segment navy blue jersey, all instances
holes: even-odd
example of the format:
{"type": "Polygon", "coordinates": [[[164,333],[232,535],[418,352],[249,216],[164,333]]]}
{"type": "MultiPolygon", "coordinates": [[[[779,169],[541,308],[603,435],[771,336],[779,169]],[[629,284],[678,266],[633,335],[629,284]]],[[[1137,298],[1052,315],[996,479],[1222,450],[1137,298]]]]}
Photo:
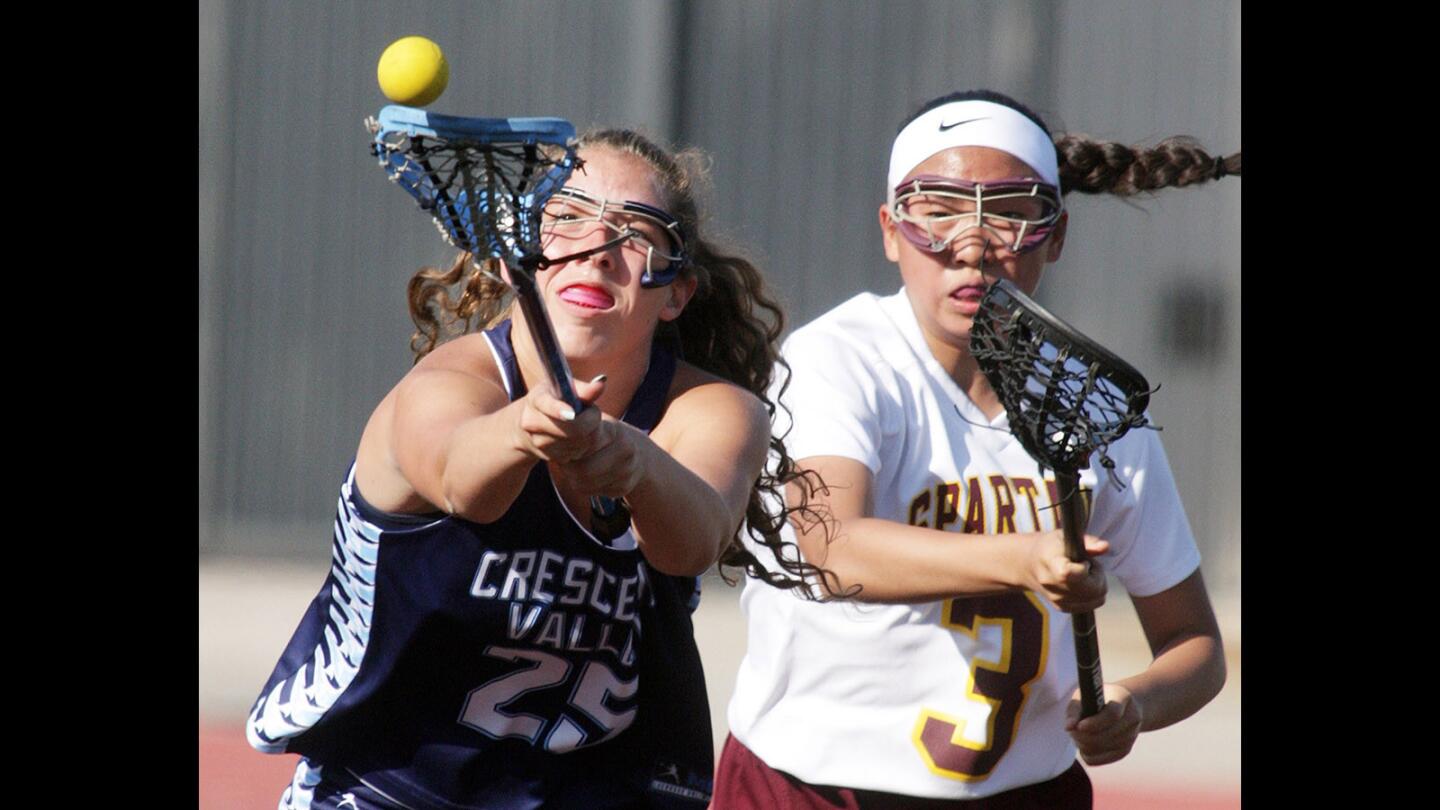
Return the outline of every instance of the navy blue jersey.
{"type": "MultiPolygon", "coordinates": [[[[246,734],[253,747],[268,753],[299,753],[329,774],[341,771],[406,805],[417,807],[614,807],[707,801],[713,764],[708,709],[689,613],[698,597],[698,579],[663,575],[647,566],[630,531],[606,544],[588,532],[588,516],[571,516],[542,463],[535,465],[515,502],[501,518],[485,525],[443,514],[408,516],[384,513],[365,502],[350,472],[342,486],[334,532],[332,568],[252,709],[246,734]]],[[[675,369],[675,356],[657,341],[645,376],[623,419],[646,432],[659,420],[675,369]]],[[[506,322],[487,333],[512,400],[525,395],[506,322]]]]}

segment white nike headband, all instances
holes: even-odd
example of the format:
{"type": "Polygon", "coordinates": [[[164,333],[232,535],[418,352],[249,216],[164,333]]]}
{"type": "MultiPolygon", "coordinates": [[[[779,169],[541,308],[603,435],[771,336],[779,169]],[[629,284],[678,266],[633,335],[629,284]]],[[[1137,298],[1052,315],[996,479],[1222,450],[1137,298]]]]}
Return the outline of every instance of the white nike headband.
{"type": "Polygon", "coordinates": [[[889,166],[886,199],[893,203],[894,190],[915,166],[945,149],[963,146],[980,146],[998,149],[1014,156],[1033,168],[1044,182],[1059,187],[1058,165],[1054,143],[1041,127],[1021,113],[1007,106],[983,100],[963,100],[949,103],[925,112],[903,128],[894,141],[889,166]]]}

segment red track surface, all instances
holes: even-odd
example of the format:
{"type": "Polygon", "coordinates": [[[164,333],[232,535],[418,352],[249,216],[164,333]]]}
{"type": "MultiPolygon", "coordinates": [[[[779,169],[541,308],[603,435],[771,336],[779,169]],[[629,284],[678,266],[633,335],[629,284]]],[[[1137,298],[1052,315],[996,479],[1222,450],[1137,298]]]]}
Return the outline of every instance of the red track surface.
{"type": "Polygon", "coordinates": [[[298,757],[294,755],[265,755],[254,750],[246,742],[243,729],[235,728],[217,729],[201,727],[199,734],[199,810],[272,810],[276,807],[280,794],[292,776],[298,757]]]}
{"type": "MultiPolygon", "coordinates": [[[[293,773],[297,757],[293,755],[263,755],[248,747],[241,729],[201,728],[199,734],[199,810],[269,810],[275,807],[281,792],[293,773]]],[[[1199,794],[1193,791],[1173,792],[1134,790],[1118,790],[1112,787],[1096,786],[1096,810],[1235,810],[1241,806],[1239,795],[1199,794]]]]}

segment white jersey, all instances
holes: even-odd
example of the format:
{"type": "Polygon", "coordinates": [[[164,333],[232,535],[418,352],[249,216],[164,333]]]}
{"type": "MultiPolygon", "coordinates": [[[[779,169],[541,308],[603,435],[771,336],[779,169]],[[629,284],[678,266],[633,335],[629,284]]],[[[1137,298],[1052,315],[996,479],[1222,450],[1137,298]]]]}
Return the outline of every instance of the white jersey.
{"type": "MultiPolygon", "coordinates": [[[[770,766],[807,782],[938,798],[977,798],[1053,778],[1071,766],[1078,752],[1064,728],[1065,710],[1077,683],[1071,620],[1041,597],[1027,592],[917,604],[812,603],[764,585],[747,584],[741,598],[750,639],[727,715],[733,735],[770,766]]],[[[783,347],[794,376],[784,398],[795,424],[778,411],[776,428],[794,459],[826,455],[854,458],[873,472],[875,517],[958,533],[998,534],[1056,529],[1054,471],[1045,476],[1010,432],[1005,414],[989,421],[931,355],[903,289],[889,298],[863,293],[795,332],[783,347]]],[[[1151,595],[1170,588],[1198,569],[1199,556],[1162,448],[1153,430],[1135,430],[1108,449],[1123,491],[1103,471],[1097,484],[1098,457],[1081,476],[1081,486],[1094,494],[1088,532],[1111,542],[1101,564],[1133,595],[1151,595]]],[[[753,544],[751,549],[769,564],[768,550],[753,544]]]]}

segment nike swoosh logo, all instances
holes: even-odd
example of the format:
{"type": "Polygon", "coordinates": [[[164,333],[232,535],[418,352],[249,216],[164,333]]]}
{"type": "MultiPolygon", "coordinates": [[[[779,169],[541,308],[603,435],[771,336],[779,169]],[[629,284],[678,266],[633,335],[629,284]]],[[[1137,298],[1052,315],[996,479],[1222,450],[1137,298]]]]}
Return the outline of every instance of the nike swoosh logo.
{"type": "Polygon", "coordinates": [[[939,126],[939,131],[946,131],[955,127],[968,123],[981,120],[988,120],[988,117],[980,117],[977,118],[960,121],[950,124],[946,124],[942,122],[939,126]]]}

